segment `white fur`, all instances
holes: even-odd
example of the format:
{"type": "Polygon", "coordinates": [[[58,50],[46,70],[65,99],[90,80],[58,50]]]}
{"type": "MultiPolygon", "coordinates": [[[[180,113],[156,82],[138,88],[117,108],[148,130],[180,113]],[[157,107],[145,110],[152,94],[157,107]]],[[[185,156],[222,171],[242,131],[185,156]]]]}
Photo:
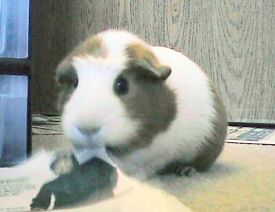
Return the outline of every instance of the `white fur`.
{"type": "MultiPolygon", "coordinates": [[[[74,67],[76,68],[79,81],[79,85],[66,105],[64,110],[63,121],[65,132],[75,144],[91,149],[108,143],[117,144],[127,142],[127,138],[134,136],[142,123],[133,120],[129,117],[125,108],[119,99],[113,92],[112,88],[114,79],[123,69],[127,61],[124,54],[124,50],[126,45],[133,42],[142,42],[135,36],[129,33],[121,31],[108,31],[98,34],[103,40],[104,44],[107,49],[107,58],[103,59],[94,58],[90,56],[74,59],[74,67]],[[99,126],[103,128],[91,138],[83,135],[78,131],[77,127],[96,127],[99,126]]],[[[180,157],[188,162],[195,157],[200,147],[204,141],[204,137],[211,134],[213,128],[211,121],[215,116],[215,112],[213,108],[214,104],[206,76],[197,65],[182,54],[173,50],[162,47],[152,47],[153,51],[161,63],[169,66],[173,69],[170,77],[166,80],[166,84],[176,93],[177,111],[176,117],[171,124],[168,130],[157,135],[153,140],[152,144],[146,148],[135,151],[130,155],[122,160],[113,157],[114,162],[123,170],[128,173],[133,174],[140,178],[144,179],[152,174],[167,162],[180,157]]]]}
{"type": "Polygon", "coordinates": [[[96,59],[87,55],[86,57],[76,58],[73,59],[73,64],[77,72],[79,84],[77,88],[72,95],[69,101],[65,105],[63,115],[63,126],[65,133],[72,141],[77,146],[91,148],[97,148],[109,143],[116,144],[127,141],[127,139],[135,135],[140,124],[137,121],[131,120],[118,97],[115,96],[113,92],[113,83],[115,79],[124,68],[120,60],[104,60],[96,59]],[[91,129],[95,127],[100,127],[100,130],[95,134],[90,136],[84,135],[77,128],[86,128],[91,129]]]}
{"type": "Polygon", "coordinates": [[[74,154],[79,164],[82,164],[86,162],[92,158],[97,158],[101,159],[115,167],[116,166],[113,162],[109,157],[107,154],[106,150],[104,147],[100,147],[98,148],[94,148],[93,147],[92,152],[90,148],[82,148],[74,149],[74,154]]]}

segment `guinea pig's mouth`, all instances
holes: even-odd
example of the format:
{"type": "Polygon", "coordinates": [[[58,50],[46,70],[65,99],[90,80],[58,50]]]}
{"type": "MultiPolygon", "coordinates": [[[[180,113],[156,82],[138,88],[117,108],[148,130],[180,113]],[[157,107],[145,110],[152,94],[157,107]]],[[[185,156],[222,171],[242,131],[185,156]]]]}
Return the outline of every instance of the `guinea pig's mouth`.
{"type": "Polygon", "coordinates": [[[91,135],[81,133],[77,127],[72,127],[71,129],[65,132],[65,133],[67,136],[71,141],[75,147],[90,148],[90,149],[99,148],[103,147],[104,145],[102,141],[102,139],[100,139],[100,135],[99,134],[95,134],[91,135]]]}

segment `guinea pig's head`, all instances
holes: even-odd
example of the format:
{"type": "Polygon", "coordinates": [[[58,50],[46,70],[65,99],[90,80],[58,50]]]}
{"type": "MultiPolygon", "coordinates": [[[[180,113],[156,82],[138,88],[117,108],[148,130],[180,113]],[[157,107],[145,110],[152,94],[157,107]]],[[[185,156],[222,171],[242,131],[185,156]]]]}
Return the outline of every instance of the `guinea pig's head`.
{"type": "Polygon", "coordinates": [[[65,135],[71,140],[76,147],[88,148],[92,148],[104,146],[111,149],[119,149],[124,151],[128,151],[133,148],[138,148],[148,145],[156,134],[167,129],[170,123],[174,119],[175,113],[175,96],[165,83],[171,72],[170,68],[161,64],[151,50],[149,46],[130,33],[118,31],[107,31],[96,35],[85,41],[81,44],[58,65],[56,77],[60,86],[59,101],[59,106],[62,112],[62,122],[65,135]]]}

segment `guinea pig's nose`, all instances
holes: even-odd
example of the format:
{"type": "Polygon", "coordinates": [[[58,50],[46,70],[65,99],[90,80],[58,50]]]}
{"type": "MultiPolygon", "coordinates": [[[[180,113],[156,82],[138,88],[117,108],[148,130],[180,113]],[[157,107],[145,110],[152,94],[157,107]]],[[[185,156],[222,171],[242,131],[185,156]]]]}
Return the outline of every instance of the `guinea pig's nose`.
{"type": "Polygon", "coordinates": [[[87,135],[89,136],[94,134],[98,132],[100,128],[98,127],[91,128],[81,127],[77,127],[77,128],[82,134],[87,135]]]}

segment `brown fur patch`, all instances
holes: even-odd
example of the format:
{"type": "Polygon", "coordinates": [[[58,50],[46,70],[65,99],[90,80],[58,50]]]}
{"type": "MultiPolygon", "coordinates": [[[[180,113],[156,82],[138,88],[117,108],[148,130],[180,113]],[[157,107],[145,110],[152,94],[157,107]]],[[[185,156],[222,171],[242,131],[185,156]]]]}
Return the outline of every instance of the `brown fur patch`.
{"type": "Polygon", "coordinates": [[[176,116],[176,97],[172,90],[166,85],[164,80],[170,75],[171,71],[170,67],[165,66],[160,63],[150,48],[141,42],[128,45],[125,51],[129,59],[127,67],[122,74],[129,82],[129,94],[120,97],[132,119],[139,120],[141,123],[141,127],[136,137],[129,139],[126,144],[115,146],[107,146],[107,150],[117,157],[122,157],[138,149],[145,148],[150,145],[154,137],[159,133],[167,130],[173,120],[176,116]]]}
{"type": "Polygon", "coordinates": [[[73,56],[81,56],[90,55],[94,57],[98,57],[105,58],[107,55],[107,50],[102,40],[99,36],[93,36],[87,39],[81,44],[72,52],[73,54],[73,56]]]}
{"type": "Polygon", "coordinates": [[[56,72],[56,79],[58,83],[59,87],[59,92],[58,97],[57,108],[60,112],[61,111],[63,110],[63,106],[69,99],[75,88],[74,87],[74,86],[77,82],[77,76],[76,72],[74,68],[71,64],[69,59],[65,59],[60,63],[56,72]]]}
{"type": "Polygon", "coordinates": [[[170,74],[171,72],[171,68],[161,64],[149,47],[148,48],[145,44],[139,43],[133,43],[135,44],[130,44],[126,49],[126,54],[128,55],[130,63],[131,63],[130,66],[141,66],[145,68],[148,72],[146,72],[146,73],[157,77],[165,80],[170,74]]]}
{"type": "Polygon", "coordinates": [[[145,44],[138,43],[134,43],[129,45],[128,46],[126,49],[127,52],[130,57],[136,60],[140,59],[145,60],[149,63],[153,65],[151,66],[159,67],[160,65],[158,60],[151,50],[144,45],[145,44]]]}
{"type": "Polygon", "coordinates": [[[129,66],[122,74],[129,82],[129,93],[120,97],[126,108],[131,118],[135,120],[139,120],[141,123],[141,127],[138,132],[136,137],[129,139],[126,144],[115,146],[108,146],[107,150],[117,157],[122,157],[132,152],[142,148],[145,148],[150,145],[154,137],[161,132],[166,131],[176,116],[176,97],[172,90],[160,79],[147,77],[142,74],[142,72],[147,70],[140,70],[144,67],[129,66]]]}

